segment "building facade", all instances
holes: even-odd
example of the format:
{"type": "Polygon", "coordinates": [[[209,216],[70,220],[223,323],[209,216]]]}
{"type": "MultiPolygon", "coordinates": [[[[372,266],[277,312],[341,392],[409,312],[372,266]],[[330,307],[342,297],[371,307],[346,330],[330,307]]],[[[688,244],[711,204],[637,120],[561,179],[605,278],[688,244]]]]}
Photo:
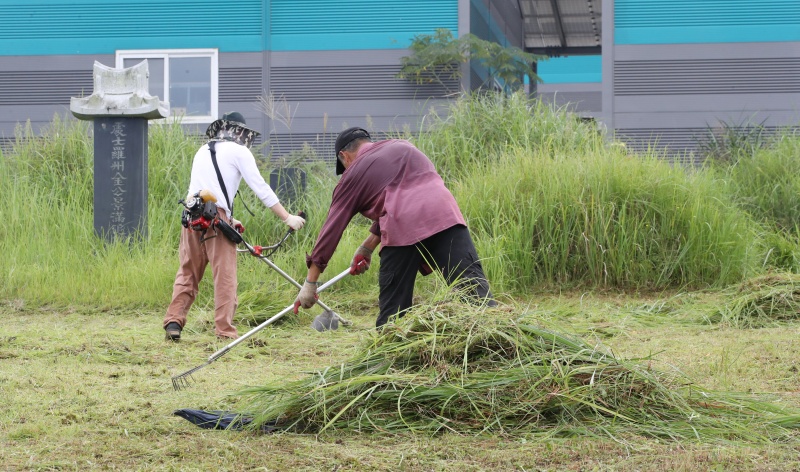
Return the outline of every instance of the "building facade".
{"type": "MultiPolygon", "coordinates": [[[[540,64],[539,71],[546,81],[537,88],[542,98],[599,120],[607,130],[634,149],[660,148],[677,158],[688,158],[711,133],[728,128],[761,127],[767,131],[800,125],[800,2],[793,0],[623,0],[581,1],[559,0],[558,5],[594,2],[596,15],[591,20],[602,21],[602,52],[598,55],[565,54],[540,64]]],[[[585,24],[591,19],[585,16],[576,20],[585,24]]]]}
{"type": "Polygon", "coordinates": [[[93,62],[122,68],[148,59],[151,94],[169,102],[174,115],[199,134],[214,119],[229,110],[240,110],[278,157],[309,143],[327,159],[336,133],[347,126],[364,126],[379,133],[405,129],[416,130],[422,115],[452,99],[452,88],[471,90],[486,80],[486,73],[474,65],[465,65],[460,84],[418,86],[395,76],[414,36],[444,28],[552,57],[536,66],[543,83],[530,86],[536,96],[601,123],[604,128],[636,149],[659,145],[676,153],[693,150],[707,130],[729,125],[757,124],[772,129],[800,124],[800,0],[439,0],[242,0],[223,4],[209,0],[84,1],[77,5],[67,0],[2,1],[6,18],[0,39],[0,145],[13,139],[15,127],[29,120],[35,131],[52,121],[54,114],[69,115],[69,99],[91,94],[93,62]]]}
{"type": "MultiPolygon", "coordinates": [[[[223,4],[209,0],[153,0],[121,1],[86,0],[78,5],[68,0],[30,0],[26,2],[3,1],[8,25],[0,33],[0,141],[7,143],[13,139],[15,127],[28,121],[37,132],[58,114],[68,116],[70,98],[91,95],[93,62],[97,61],[107,66],[126,67],[148,60],[150,94],[170,103],[172,113],[196,133],[202,133],[210,122],[229,110],[238,110],[272,147],[273,155],[283,155],[306,144],[329,151],[337,133],[348,126],[362,126],[380,132],[418,128],[420,117],[430,109],[450,100],[451,89],[438,85],[420,86],[395,77],[413,37],[447,27],[457,35],[472,31],[471,17],[488,34],[505,35],[498,26],[507,22],[491,6],[508,2],[473,0],[242,0],[223,4]]],[[[469,87],[470,73],[466,73],[463,86],[469,87]]],[[[458,91],[461,84],[448,84],[458,91]]]]}

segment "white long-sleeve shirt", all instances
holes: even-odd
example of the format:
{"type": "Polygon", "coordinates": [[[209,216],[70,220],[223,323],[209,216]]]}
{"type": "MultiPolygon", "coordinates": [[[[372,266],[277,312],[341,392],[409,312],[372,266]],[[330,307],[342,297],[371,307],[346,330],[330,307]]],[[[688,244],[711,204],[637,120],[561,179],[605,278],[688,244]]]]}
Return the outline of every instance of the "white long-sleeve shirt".
{"type": "MultiPolygon", "coordinates": [[[[254,156],[247,147],[230,141],[218,141],[215,146],[217,162],[228,193],[228,197],[232,205],[242,177],[258,198],[269,208],[279,203],[279,199],[270,186],[266,183],[257,166],[254,156]]],[[[195,155],[192,167],[190,183],[187,199],[203,189],[210,190],[217,198],[217,207],[226,210],[227,215],[231,215],[230,209],[223,193],[211,159],[211,154],[207,144],[201,147],[195,155]]]]}

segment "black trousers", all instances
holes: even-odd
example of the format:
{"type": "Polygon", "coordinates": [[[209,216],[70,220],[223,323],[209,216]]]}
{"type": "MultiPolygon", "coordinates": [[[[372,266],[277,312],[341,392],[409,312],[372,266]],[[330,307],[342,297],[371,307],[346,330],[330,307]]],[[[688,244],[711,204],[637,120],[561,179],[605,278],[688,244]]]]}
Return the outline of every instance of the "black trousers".
{"type": "Polygon", "coordinates": [[[456,225],[411,246],[383,247],[380,253],[380,264],[379,281],[380,289],[379,302],[380,312],[375,325],[379,327],[388,322],[391,316],[397,315],[401,317],[407,309],[412,306],[413,293],[416,275],[423,263],[441,272],[449,284],[454,285],[476,303],[486,303],[490,306],[496,306],[468,229],[462,225],[456,225]]]}

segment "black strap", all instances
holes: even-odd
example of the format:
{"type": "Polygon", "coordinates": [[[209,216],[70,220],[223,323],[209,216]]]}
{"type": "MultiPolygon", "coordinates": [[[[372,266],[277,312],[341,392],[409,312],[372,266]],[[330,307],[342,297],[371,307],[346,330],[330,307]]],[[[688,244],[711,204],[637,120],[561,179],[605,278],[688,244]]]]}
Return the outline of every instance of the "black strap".
{"type": "Polygon", "coordinates": [[[229,218],[233,218],[233,208],[227,192],[227,190],[218,165],[216,156],[215,146],[216,142],[211,140],[208,144],[210,150],[212,162],[219,182],[227,203],[230,210],[229,218]]]}

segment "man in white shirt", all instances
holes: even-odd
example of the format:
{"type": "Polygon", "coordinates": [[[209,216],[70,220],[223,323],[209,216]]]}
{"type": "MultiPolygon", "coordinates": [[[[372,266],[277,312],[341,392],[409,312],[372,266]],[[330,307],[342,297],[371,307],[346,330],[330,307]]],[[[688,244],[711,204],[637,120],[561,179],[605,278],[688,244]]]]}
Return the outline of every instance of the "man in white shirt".
{"type": "MultiPolygon", "coordinates": [[[[243,116],[237,112],[231,112],[224,115],[209,126],[206,132],[209,141],[198,150],[194,158],[187,200],[201,190],[208,190],[216,196],[218,217],[243,232],[242,224],[232,218],[232,202],[243,178],[256,195],[277,217],[294,230],[300,230],[306,221],[299,216],[288,213],[280,203],[278,197],[261,175],[250,147],[259,133],[247,127],[243,116]],[[218,170],[214,165],[215,158],[218,170]]],[[[167,340],[178,341],[187,318],[187,314],[197,295],[199,284],[209,263],[212,269],[214,288],[215,314],[215,332],[218,337],[233,339],[238,338],[238,332],[232,323],[237,304],[237,259],[236,245],[217,230],[216,237],[212,237],[213,229],[208,230],[206,234],[184,227],[181,232],[179,251],[180,265],[174,282],[172,300],[168,307],[163,323],[167,340]]]]}

